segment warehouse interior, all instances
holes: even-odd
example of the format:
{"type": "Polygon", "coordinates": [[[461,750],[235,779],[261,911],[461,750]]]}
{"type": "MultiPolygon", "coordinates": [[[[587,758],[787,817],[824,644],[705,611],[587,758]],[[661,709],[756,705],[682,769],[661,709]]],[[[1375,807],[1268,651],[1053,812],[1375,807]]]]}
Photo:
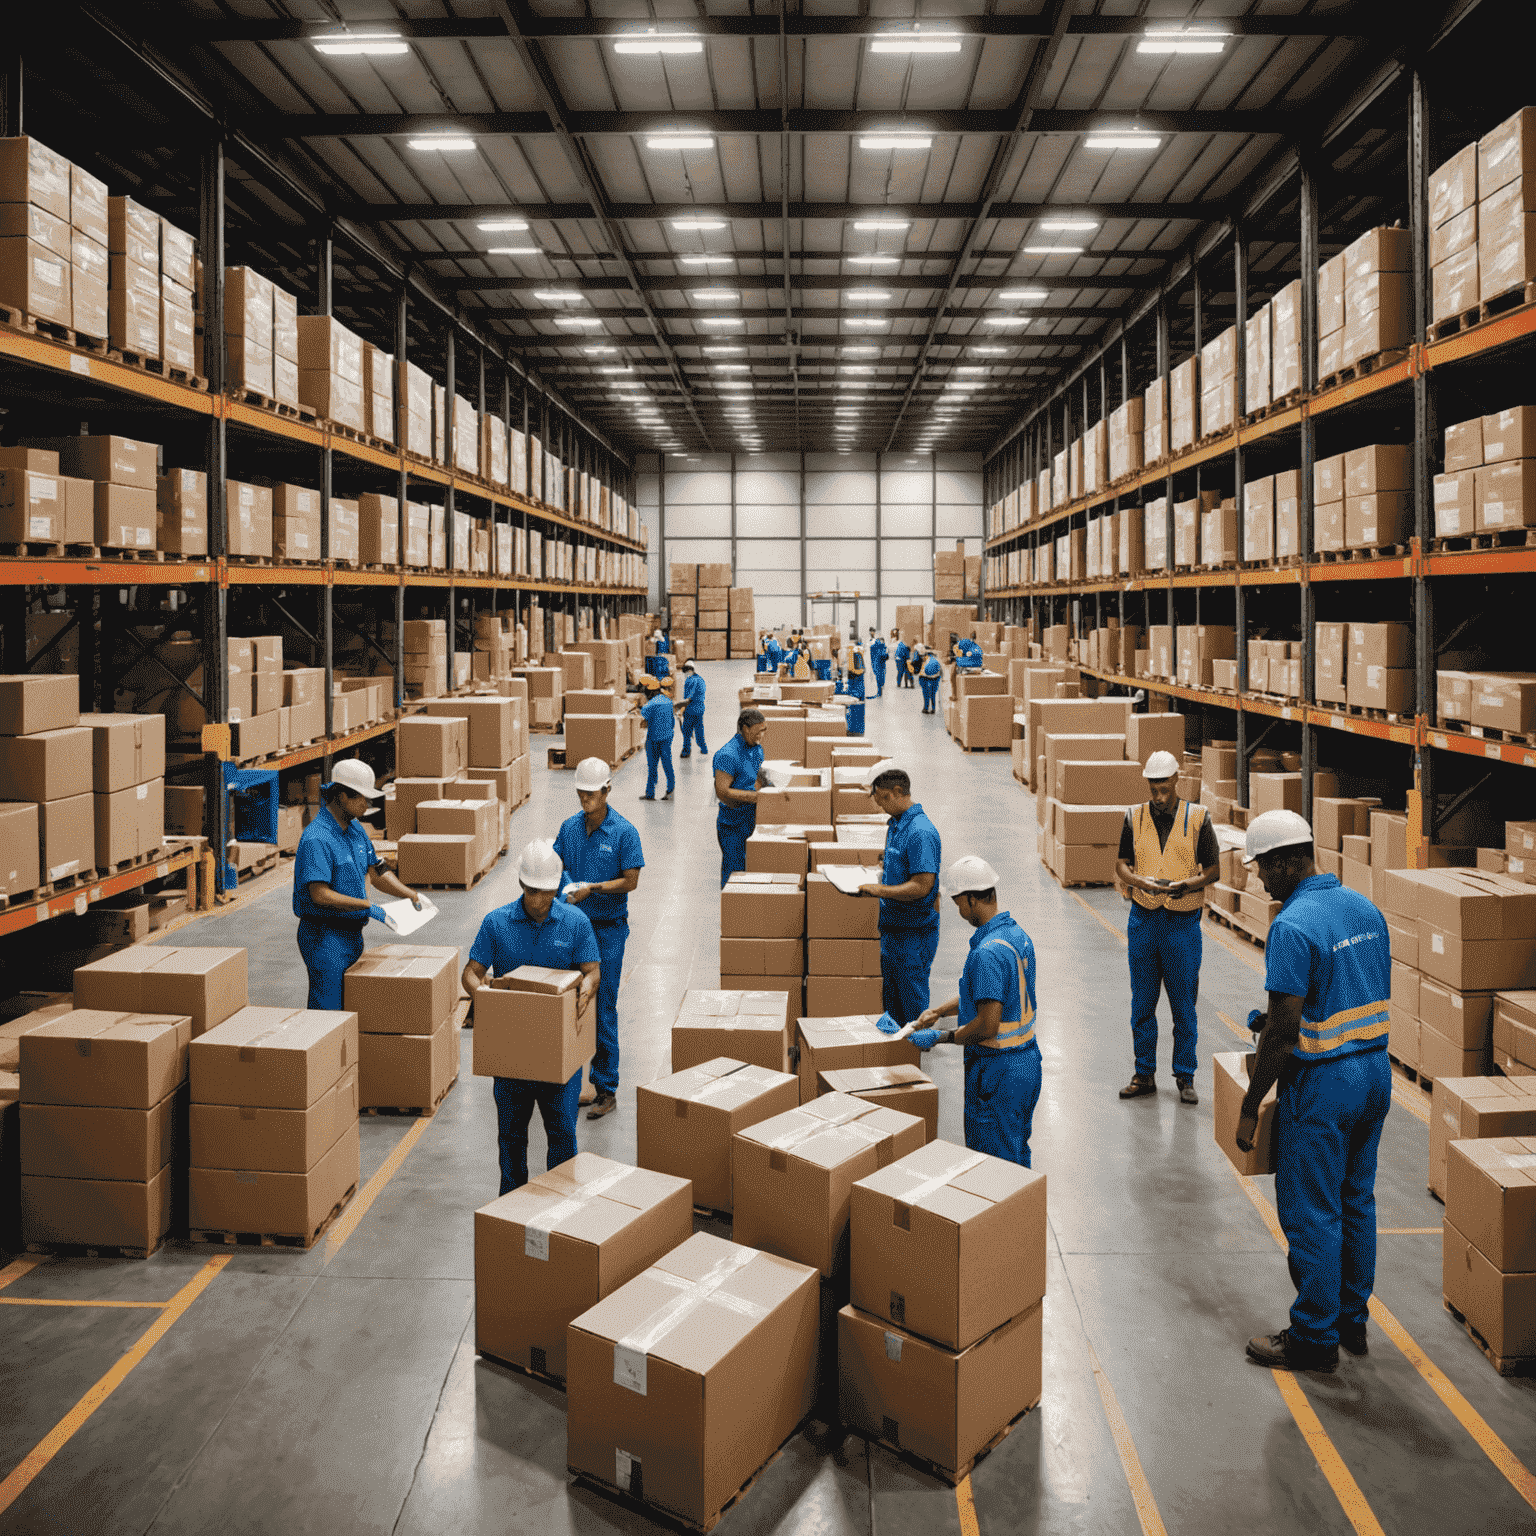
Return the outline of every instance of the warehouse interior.
{"type": "Polygon", "coordinates": [[[1536,169],[1536,115],[1510,0],[1444,0],[1390,17],[1360,0],[1003,0],[971,6],[182,0],[141,11],[92,2],[13,21],[0,44],[0,805],[0,1532],[254,1530],[1293,1532],[1526,1529],[1536,1517],[1536,821],[1536,664],[1519,605],[1536,568],[1536,169]],[[1277,814],[1305,819],[1313,868],[1390,947],[1365,1033],[1390,1075],[1369,1230],[1348,1230],[1345,1264],[1375,1249],[1367,1349],[1279,1366],[1251,1348],[1298,1316],[1309,1258],[1295,1203],[1294,1068],[1253,1112],[1287,901],[1246,858],[1277,814]],[[1155,1089],[1139,1089],[1137,811],[1160,781],[1214,836],[1210,884],[1185,898],[1199,1041],[1186,1078],[1168,968],[1155,1089]],[[968,1043],[984,878],[1025,936],[1015,1023],[1038,1065],[1020,1144],[983,1130],[968,1043]],[[894,767],[943,843],[920,1001],[894,928],[904,810],[894,767]],[[356,919],[330,949],[314,860],[339,841],[381,876],[333,875],[356,919]],[[627,899],[590,886],[636,867],[592,838],[622,817],[641,866],[627,899]],[[560,866],[553,928],[534,915],[550,856],[560,866]],[[516,1179],[506,1104],[533,1115],[516,1179]]]}

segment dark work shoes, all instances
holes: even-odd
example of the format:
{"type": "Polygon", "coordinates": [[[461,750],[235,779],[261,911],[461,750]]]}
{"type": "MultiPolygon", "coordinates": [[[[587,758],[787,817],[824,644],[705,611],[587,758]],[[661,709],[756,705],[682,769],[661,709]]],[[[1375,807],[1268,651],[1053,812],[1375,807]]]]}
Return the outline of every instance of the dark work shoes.
{"type": "Polygon", "coordinates": [[[1158,1091],[1154,1077],[1144,1077],[1138,1074],[1133,1076],[1129,1083],[1119,1091],[1119,1097],[1123,1100],[1154,1094],[1158,1091]]]}
{"type": "Polygon", "coordinates": [[[1338,1365],[1338,1346],[1325,1348],[1308,1344],[1293,1337],[1287,1329],[1275,1335],[1255,1337],[1248,1341],[1245,1352],[1249,1358],[1266,1367],[1293,1371],[1334,1372],[1338,1365]]]}
{"type": "Polygon", "coordinates": [[[1182,1103],[1190,1105],[1198,1105],[1200,1101],[1191,1076],[1180,1076],[1175,1079],[1180,1092],[1180,1099],[1182,1103]]]}
{"type": "Polygon", "coordinates": [[[1339,1328],[1339,1345],[1348,1353],[1355,1356],[1366,1356],[1369,1350],[1366,1324],[1351,1325],[1340,1323],[1339,1328]]]}
{"type": "Polygon", "coordinates": [[[615,1111],[617,1106],[615,1094],[607,1093],[599,1093],[588,1110],[586,1117],[590,1120],[601,1118],[615,1111]]]}

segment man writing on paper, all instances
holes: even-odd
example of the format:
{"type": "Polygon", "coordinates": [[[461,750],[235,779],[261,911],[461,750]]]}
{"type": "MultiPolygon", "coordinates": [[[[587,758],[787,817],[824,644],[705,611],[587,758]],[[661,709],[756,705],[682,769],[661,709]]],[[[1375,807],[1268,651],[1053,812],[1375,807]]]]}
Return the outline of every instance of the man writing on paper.
{"type": "MultiPolygon", "coordinates": [[[[578,1013],[587,1007],[600,984],[600,951],[591,923],[580,907],[556,900],[564,869],[552,840],[527,843],[519,857],[517,871],[522,893],[520,900],[489,912],[482,921],[461,979],[472,1000],[491,977],[527,965],[582,972],[577,1001],[578,1013]]],[[[578,1069],[565,1084],[500,1077],[492,1079],[497,1113],[502,1195],[527,1183],[528,1128],[535,1105],[539,1108],[547,1139],[546,1167],[551,1169],[577,1155],[576,1126],[582,1070],[578,1069]]]]}
{"type": "Polygon", "coordinates": [[[360,820],[382,796],[370,766],[355,757],[335,763],[330,783],[321,786],[323,807],[302,834],[296,851],[292,905],[299,922],[297,943],[308,973],[308,1009],[337,1011],[343,1007],[344,973],[364,953],[363,929],[369,919],[386,921],[384,910],[365,893],[369,883],[390,895],[421,907],[421,898],[384,867],[360,820]]]}

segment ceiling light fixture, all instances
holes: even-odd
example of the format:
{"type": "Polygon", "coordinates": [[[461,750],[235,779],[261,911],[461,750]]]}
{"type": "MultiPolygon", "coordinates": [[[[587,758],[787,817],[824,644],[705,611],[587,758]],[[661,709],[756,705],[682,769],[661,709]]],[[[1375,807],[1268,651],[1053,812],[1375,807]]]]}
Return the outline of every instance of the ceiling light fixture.
{"type": "Polygon", "coordinates": [[[475,150],[476,140],[472,137],[461,134],[439,133],[411,138],[407,140],[408,148],[418,151],[462,152],[475,150]]]}
{"type": "Polygon", "coordinates": [[[1023,254],[1039,256],[1064,255],[1075,255],[1084,253],[1084,247],[1072,245],[1058,245],[1047,246],[1026,246],[1022,248],[1023,254]]]}
{"type": "Polygon", "coordinates": [[[375,33],[338,34],[314,40],[314,48],[321,54],[333,56],[397,56],[410,52],[409,46],[397,32],[379,32],[375,33]]]}
{"type": "Polygon", "coordinates": [[[1037,289],[1006,289],[999,292],[998,297],[1002,302],[1036,302],[1045,300],[1049,295],[1047,290],[1037,289]]]}
{"type": "Polygon", "coordinates": [[[486,255],[513,256],[521,257],[530,256],[537,256],[543,254],[542,249],[535,246],[507,246],[487,248],[486,255]]]}
{"type": "Polygon", "coordinates": [[[1030,317],[1024,316],[1011,316],[995,315],[985,317],[984,323],[991,326],[1006,327],[1023,327],[1029,323],[1030,317]]]}
{"type": "Polygon", "coordinates": [[[1001,356],[1007,354],[1011,349],[999,346],[974,345],[969,348],[970,352],[975,355],[1001,356]]]}
{"type": "Polygon", "coordinates": [[[891,291],[874,288],[846,289],[843,296],[850,301],[858,302],[881,303],[892,301],[894,295],[891,291]]]}
{"type": "Polygon", "coordinates": [[[654,150],[674,150],[678,151],[708,149],[714,146],[714,139],[713,135],[697,132],[679,132],[648,136],[646,140],[647,147],[654,150]]]}
{"type": "Polygon", "coordinates": [[[932,147],[933,140],[931,135],[904,133],[865,134],[858,139],[860,148],[868,150],[886,150],[891,151],[914,150],[926,150],[932,147]]]}
{"type": "Polygon", "coordinates": [[[852,346],[842,348],[842,355],[846,357],[865,356],[878,356],[882,349],[877,346],[852,346]]]}
{"type": "Polygon", "coordinates": [[[574,329],[601,328],[602,321],[593,317],[559,316],[555,320],[555,324],[560,327],[574,329]]]}
{"type": "Polygon", "coordinates": [[[613,354],[618,352],[617,346],[603,345],[597,345],[583,348],[584,353],[591,355],[613,354]]]}
{"type": "Polygon", "coordinates": [[[702,348],[703,355],[714,356],[737,355],[743,353],[746,349],[740,346],[711,346],[702,348]]]}
{"type": "Polygon", "coordinates": [[[1228,31],[1214,28],[1192,27],[1188,28],[1150,28],[1139,42],[1136,51],[1140,54],[1217,54],[1224,50],[1226,40],[1232,35],[1228,31]]]}
{"type": "Polygon", "coordinates": [[[725,265],[734,264],[735,258],[729,255],[721,254],[696,254],[677,257],[680,264],[684,266],[696,266],[725,265]]]}
{"type": "Polygon", "coordinates": [[[903,231],[909,229],[911,221],[903,219],[870,218],[872,219],[854,219],[852,227],[856,232],[872,232],[903,231]]]}
{"type": "Polygon", "coordinates": [[[901,258],[895,256],[879,255],[849,255],[844,258],[848,263],[871,266],[895,267],[900,265],[901,258]]]}
{"type": "Polygon", "coordinates": [[[726,316],[701,316],[698,323],[711,326],[730,327],[742,326],[745,322],[738,317],[726,316]]]}
{"type": "Polygon", "coordinates": [[[694,301],[703,303],[726,302],[740,302],[741,296],[739,291],[721,288],[695,290],[689,295],[694,301]]]}
{"type": "Polygon", "coordinates": [[[671,220],[673,229],[688,231],[718,231],[727,228],[727,221],[723,219],[704,217],[684,217],[671,220]]]}
{"type": "Polygon", "coordinates": [[[535,290],[534,297],[545,303],[585,302],[585,295],[578,291],[562,290],[535,290]]]}
{"type": "Polygon", "coordinates": [[[1108,130],[1092,133],[1085,139],[1085,147],[1098,150],[1113,150],[1118,149],[1151,151],[1161,147],[1161,137],[1138,129],[1121,131],[1108,130]]]}
{"type": "Polygon", "coordinates": [[[960,52],[962,37],[957,33],[923,33],[916,28],[910,33],[891,33],[878,36],[871,40],[869,52],[879,54],[951,54],[960,52]]]}
{"type": "Polygon", "coordinates": [[[1059,219],[1042,220],[1037,227],[1045,232],[1076,232],[1097,230],[1100,226],[1098,221],[1089,219],[1080,219],[1065,218],[1059,219]]]}
{"type": "Polygon", "coordinates": [[[683,33],[658,33],[652,30],[624,37],[614,42],[614,52],[621,55],[698,54],[703,52],[703,41],[695,35],[683,33]]]}
{"type": "Polygon", "coordinates": [[[868,316],[845,316],[843,322],[846,326],[867,329],[887,328],[890,323],[888,319],[868,316]]]}
{"type": "Polygon", "coordinates": [[[744,372],[749,371],[751,365],[744,363],[725,363],[714,365],[714,372],[744,372]]]}
{"type": "Polygon", "coordinates": [[[527,220],[517,219],[494,219],[477,222],[476,228],[483,232],[520,232],[528,230],[529,226],[527,220]]]}

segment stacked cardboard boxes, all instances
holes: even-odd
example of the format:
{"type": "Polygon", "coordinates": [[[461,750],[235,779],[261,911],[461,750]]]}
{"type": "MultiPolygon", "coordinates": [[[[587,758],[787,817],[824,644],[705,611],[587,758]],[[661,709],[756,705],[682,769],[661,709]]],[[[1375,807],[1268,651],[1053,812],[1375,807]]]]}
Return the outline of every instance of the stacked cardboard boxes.
{"type": "Polygon", "coordinates": [[[15,543],[93,544],[94,540],[94,486],[87,480],[61,476],[59,455],[55,450],[33,447],[0,448],[0,537],[15,543]]]}
{"type": "Polygon", "coordinates": [[[106,870],[146,858],[163,846],[165,825],[165,720],[163,715],[81,714],[78,724],[91,732],[93,800],[96,868],[106,870]]]}
{"type": "Polygon", "coordinates": [[[59,536],[61,542],[92,542],[104,549],[155,549],[157,514],[156,505],[158,445],[120,437],[78,435],[70,437],[29,439],[27,447],[58,455],[58,468],[66,478],[59,481],[62,521],[59,536]],[[90,531],[86,533],[82,502],[77,505],[74,498],[84,492],[75,488],[87,482],[92,485],[90,531]]]}
{"type": "Polygon", "coordinates": [[[455,1019],[460,966],[457,948],[392,943],[371,948],[345,973],[344,1003],[357,1019],[358,1107],[434,1109],[457,1078],[459,1066],[459,1029],[455,1019]]]}
{"type": "Polygon", "coordinates": [[[1536,1078],[1536,993],[1516,989],[1496,995],[1492,1035],[1493,1063],[1496,1069],[1510,1079],[1526,1080],[1536,1078]]]}
{"type": "Polygon", "coordinates": [[[1446,428],[1444,446],[1445,471],[1434,478],[1435,530],[1438,537],[1458,537],[1480,532],[1536,526],[1536,406],[1505,409],[1446,428]]]}
{"type": "Polygon", "coordinates": [[[1201,388],[1199,422],[1199,437],[1204,438],[1218,432],[1231,430],[1236,421],[1237,332],[1235,327],[1227,327],[1201,349],[1199,375],[1201,388]]]}
{"type": "Polygon", "coordinates": [[[822,1070],[818,1075],[818,1089],[821,1095],[832,1093],[849,1096],[920,1118],[924,1126],[924,1144],[938,1138],[938,1089],[929,1076],[918,1068],[909,1066],[872,1067],[822,1070]]]}
{"type": "Polygon", "coordinates": [[[1443,1289],[1445,1301],[1475,1329],[1497,1361],[1536,1356],[1536,1182],[1531,1173],[1536,1160],[1536,1136],[1506,1135],[1483,1140],[1450,1140],[1447,1159],[1446,1208],[1443,1230],[1443,1289]]]}
{"type": "MultiPolygon", "coordinates": [[[[225,268],[225,297],[224,320],[227,389],[236,394],[247,393],[278,400],[276,353],[277,338],[277,288],[270,279],[249,267],[225,268]]],[[[291,304],[294,297],[285,293],[284,298],[291,304]]],[[[290,380],[296,389],[297,378],[290,380]]],[[[288,403],[296,403],[295,395],[288,403]]]]}
{"type": "Polygon", "coordinates": [[[408,697],[430,697],[446,693],[448,688],[448,644],[445,619],[405,620],[403,637],[405,686],[408,697]]]}
{"type": "Polygon", "coordinates": [[[27,674],[0,677],[0,781],[7,802],[0,802],[5,851],[0,857],[0,886],[10,895],[84,875],[96,867],[95,813],[93,800],[92,729],[80,724],[77,677],[27,674]]]}
{"type": "Polygon", "coordinates": [[[360,338],[332,316],[297,316],[299,387],[304,402],[312,406],[319,417],[360,432],[368,430],[365,409],[364,347],[360,338]]]}
{"type": "MultiPolygon", "coordinates": [[[[805,970],[806,902],[803,877],[797,873],[744,871],[733,874],[720,892],[721,988],[726,991],[753,990],[785,995],[787,1011],[797,1017],[802,1006],[802,978],[805,970]]],[[[742,1060],[758,1061],[757,1053],[742,1056],[742,1060]]]]}
{"type": "Polygon", "coordinates": [[[1536,254],[1530,196],[1524,189],[1523,177],[1528,158],[1536,159],[1536,109],[1526,107],[1478,141],[1476,178],[1478,296],[1483,304],[1520,290],[1536,276],[1536,254]]]}
{"type": "Polygon", "coordinates": [[[802,1018],[797,1024],[798,1065],[798,1098],[801,1105],[811,1102],[821,1093],[820,1074],[854,1069],[918,1067],[921,1057],[909,1040],[895,1040],[878,1029],[876,1012],[842,1017],[802,1018]]]}
{"type": "Polygon", "coordinates": [[[1429,188],[1431,288],[1431,321],[1438,321],[1475,309],[1479,301],[1478,144],[1474,141],[1431,173],[1429,188]]]}
{"type": "Polygon", "coordinates": [[[1046,1181],[1044,1175],[944,1142],[931,1142],[853,1184],[851,1196],[851,1303],[838,1314],[839,1399],[843,1423],[895,1450],[914,1453],[956,1481],[1015,1418],[1038,1403],[1042,1387],[1042,1308],[1046,1285],[1046,1181]]]}
{"type": "Polygon", "coordinates": [[[754,589],[750,587],[730,587],[729,592],[729,610],[728,653],[729,659],[751,660],[755,656],[757,640],[755,600],[754,589]]]}
{"type": "MultiPolygon", "coordinates": [[[[1336,261],[1342,261],[1340,300],[1332,309],[1342,314],[1342,323],[1337,333],[1337,358],[1329,338],[1320,337],[1318,376],[1320,380],[1367,357],[1406,347],[1412,339],[1411,290],[1412,244],[1409,230],[1383,227],[1369,231],[1351,244],[1336,261]]],[[[1320,322],[1324,312],[1320,288],[1319,306],[1320,322]]]]}
{"type": "MultiPolygon", "coordinates": [[[[844,894],[826,873],[817,871],[806,876],[806,956],[807,974],[804,1016],[809,1019],[832,1018],[860,1014],[878,1014],[883,1007],[878,901],[844,894]]],[[[857,867],[857,884],[879,883],[882,878],[877,857],[871,853],[868,866],[857,867]]]]}
{"type": "Polygon", "coordinates": [[[357,1016],[352,1012],[246,1007],[194,1040],[190,1052],[191,1100],[191,1170],[189,1180],[189,1224],[192,1230],[262,1234],[295,1239],[308,1248],[355,1191],[360,1179],[357,1016]]]}
{"type": "MultiPolygon", "coordinates": [[[[759,986],[752,990],[733,990],[722,976],[722,990],[693,990],[686,992],[671,1032],[671,1063],[674,1073],[725,1056],[780,1072],[789,1071],[794,1016],[787,991],[759,986]]],[[[728,956],[739,961],[743,946],[762,944],[770,952],[778,945],[802,946],[799,940],[731,940],[722,938],[722,964],[728,956]]],[[[750,976],[743,979],[760,984],[771,977],[750,976]]]]}

